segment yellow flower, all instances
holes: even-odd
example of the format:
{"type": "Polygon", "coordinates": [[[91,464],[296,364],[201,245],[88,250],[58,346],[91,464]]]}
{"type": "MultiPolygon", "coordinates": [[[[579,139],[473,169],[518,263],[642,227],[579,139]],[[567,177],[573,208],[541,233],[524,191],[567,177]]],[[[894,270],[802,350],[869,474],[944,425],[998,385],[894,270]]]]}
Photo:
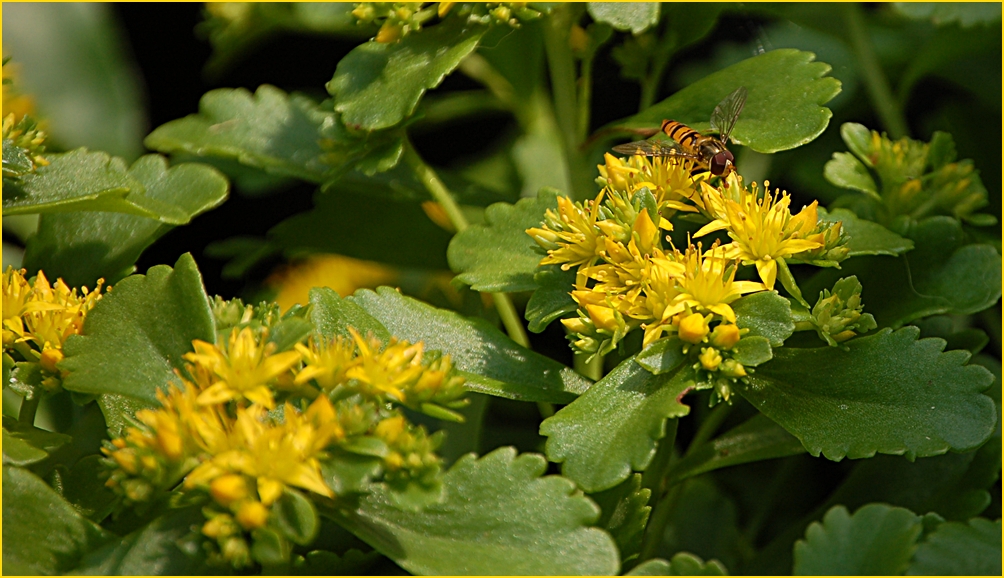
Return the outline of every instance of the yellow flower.
{"type": "Polygon", "coordinates": [[[317,287],[330,287],[342,296],[350,295],[360,288],[370,288],[390,283],[397,279],[398,273],[392,268],[375,262],[360,260],[333,254],[314,255],[297,265],[288,267],[270,276],[266,283],[277,290],[275,300],[284,312],[296,304],[307,305],[310,288],[317,287]]]}
{"type": "Polygon", "coordinates": [[[373,339],[368,341],[352,328],[348,328],[358,348],[358,363],[347,370],[347,377],[355,382],[364,394],[372,396],[388,395],[400,402],[406,402],[405,389],[417,381],[424,370],[422,363],[423,343],[410,344],[406,341],[398,341],[394,339],[381,351],[380,340],[373,339]]]}
{"type": "MultiPolygon", "coordinates": [[[[820,242],[807,240],[806,237],[813,233],[817,223],[816,201],[805,207],[798,215],[792,216],[789,210],[790,197],[785,193],[770,194],[768,189],[761,200],[757,198],[756,184],[739,202],[727,198],[722,199],[721,212],[712,222],[703,227],[696,233],[697,237],[719,230],[726,230],[732,242],[722,247],[726,259],[740,259],[745,264],[754,264],[767,290],[773,289],[777,274],[777,260],[821,246],[820,242]]],[[[769,182],[765,182],[765,189],[769,187],[769,182]]]]}
{"type": "Polygon", "coordinates": [[[682,255],[678,250],[674,254],[674,259],[662,258],[654,259],[656,266],[666,268],[670,274],[666,277],[674,283],[677,294],[662,314],[663,320],[689,309],[717,314],[731,323],[735,322],[735,314],[729,304],[745,294],[764,290],[764,284],[755,282],[733,280],[736,272],[735,262],[723,252],[724,247],[713,246],[710,250],[702,255],[700,245],[690,245],[682,255]]]}
{"type": "Polygon", "coordinates": [[[692,173],[694,162],[670,157],[657,157],[635,156],[622,160],[606,152],[604,159],[606,164],[597,166],[601,176],[596,181],[602,185],[630,195],[644,187],[648,187],[656,199],[659,211],[670,209],[691,212],[696,210],[688,201],[697,196],[699,183],[704,182],[710,174],[706,172],[692,173]]]}
{"type": "Polygon", "coordinates": [[[301,355],[306,365],[299,372],[293,382],[299,386],[313,380],[325,391],[329,392],[347,380],[346,371],[357,363],[355,354],[356,346],[352,340],[338,336],[333,340],[323,345],[316,339],[312,338],[308,347],[301,344],[296,344],[295,348],[301,355]]]}
{"type": "MultiPolygon", "coordinates": [[[[3,344],[6,349],[18,342],[33,342],[40,351],[51,349],[61,351],[64,342],[71,335],[80,333],[87,313],[101,297],[100,290],[104,280],[99,280],[97,288],[91,293],[85,286],[78,295],[76,288],[70,288],[60,279],[51,285],[41,270],[30,287],[24,276],[25,270],[18,271],[9,267],[3,276],[3,344]]],[[[59,354],[50,354],[50,361],[57,362],[51,358],[59,354]]]]}
{"type": "Polygon", "coordinates": [[[589,208],[588,212],[582,207],[563,196],[557,196],[558,214],[547,208],[543,227],[527,229],[526,232],[542,247],[548,251],[548,256],[541,261],[541,265],[560,264],[563,270],[592,262],[597,255],[601,234],[596,225],[602,197],[602,193],[595,200],[585,203],[589,208]]]}
{"type": "Polygon", "coordinates": [[[288,351],[272,355],[275,345],[265,342],[268,334],[262,333],[261,341],[266,343],[259,344],[251,328],[246,327],[242,330],[233,328],[225,351],[213,344],[199,340],[192,341],[195,352],[185,354],[184,358],[194,366],[193,377],[202,376],[210,383],[199,383],[205,388],[198,396],[199,403],[205,405],[217,404],[232,400],[246,399],[271,409],[275,407],[272,390],[268,387],[300,360],[300,352],[288,351]]]}

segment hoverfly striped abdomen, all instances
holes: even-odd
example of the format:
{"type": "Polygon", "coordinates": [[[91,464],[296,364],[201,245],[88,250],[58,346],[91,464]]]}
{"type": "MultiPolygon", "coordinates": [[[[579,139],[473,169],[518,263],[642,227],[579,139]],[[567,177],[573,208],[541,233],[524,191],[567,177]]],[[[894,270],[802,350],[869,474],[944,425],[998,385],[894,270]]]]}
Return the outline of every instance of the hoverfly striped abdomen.
{"type": "Polygon", "coordinates": [[[689,148],[695,148],[696,142],[701,136],[701,134],[680,122],[672,120],[664,120],[660,128],[662,132],[677,142],[689,148]]]}

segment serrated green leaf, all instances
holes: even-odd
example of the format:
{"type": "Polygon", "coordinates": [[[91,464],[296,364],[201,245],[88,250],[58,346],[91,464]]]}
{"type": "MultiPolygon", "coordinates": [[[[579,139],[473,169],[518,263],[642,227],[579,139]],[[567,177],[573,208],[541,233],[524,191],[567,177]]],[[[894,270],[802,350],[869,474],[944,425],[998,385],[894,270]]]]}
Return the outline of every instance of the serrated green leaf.
{"type": "Polygon", "coordinates": [[[423,341],[427,349],[440,351],[451,356],[454,366],[467,381],[466,387],[470,390],[491,395],[524,401],[544,401],[554,403],[568,403],[591,386],[589,381],[562,364],[521,347],[483,319],[465,317],[451,311],[439,309],[403,295],[389,287],[381,287],[376,292],[367,290],[358,291],[347,299],[357,304],[380,322],[393,336],[413,342],[423,341]]]}
{"type": "Polygon", "coordinates": [[[149,269],[146,275],[134,275],[123,280],[89,312],[82,335],[69,338],[64,347],[65,358],[60,364],[60,369],[69,372],[62,385],[67,390],[93,394],[117,394],[156,404],[155,392],[177,379],[173,371],[184,367],[183,355],[191,350],[193,338],[215,343],[215,325],[199,272],[190,254],[180,256],[173,269],[162,264],[149,269]]]}
{"type": "Polygon", "coordinates": [[[1001,9],[997,4],[977,2],[942,3],[932,2],[897,2],[892,4],[898,12],[911,18],[928,20],[940,26],[957,23],[964,27],[969,27],[979,24],[987,24],[1001,20],[1001,9]]]}
{"type": "Polygon", "coordinates": [[[820,220],[830,222],[840,221],[842,225],[842,230],[848,236],[847,247],[849,257],[868,255],[884,255],[897,256],[914,248],[914,242],[896,234],[877,223],[859,218],[850,210],[839,208],[829,212],[820,208],[818,212],[820,220]]]}
{"type": "Polygon", "coordinates": [[[615,29],[621,31],[631,31],[636,36],[658,23],[660,12],[660,7],[659,3],[641,2],[587,2],[587,10],[594,21],[608,24],[615,29]]]}
{"type": "Polygon", "coordinates": [[[740,86],[746,86],[748,93],[746,104],[732,134],[732,140],[759,152],[770,153],[793,148],[812,141],[827,127],[832,112],[822,106],[840,92],[840,81],[824,76],[831,69],[828,64],[813,61],[816,55],[792,49],[777,49],[743,61],[712,74],[684,88],[672,96],[625,120],[612,123],[607,126],[632,129],[658,127],[663,119],[674,119],[687,124],[696,130],[709,130],[711,111],[727,95],[740,86]]]}
{"type": "Polygon", "coordinates": [[[562,473],[588,492],[602,491],[622,482],[634,471],[643,471],[652,459],[658,441],[664,437],[667,419],[686,416],[690,408],[679,400],[694,385],[693,374],[685,367],[665,375],[655,376],[630,358],[622,363],[578,398],[541,423],[540,434],[548,437],[545,448],[549,461],[562,463],[562,473]]]}
{"type": "Polygon", "coordinates": [[[741,339],[734,347],[732,353],[734,360],[746,367],[755,367],[772,359],[773,354],[770,342],[768,338],[760,336],[748,336],[741,339]]]}
{"type": "Polygon", "coordinates": [[[22,466],[42,460],[55,450],[72,440],[68,435],[43,430],[31,425],[23,424],[12,418],[3,416],[3,463],[18,466],[22,466]]]}
{"type": "Polygon", "coordinates": [[[806,451],[800,441],[766,416],[759,414],[692,451],[672,466],[668,479],[670,484],[720,468],[752,462],[796,455],[806,451]]]}
{"type": "Polygon", "coordinates": [[[824,177],[832,184],[842,188],[855,190],[864,193],[877,200],[881,199],[878,192],[878,188],[867,168],[851,153],[843,152],[835,152],[832,159],[824,165],[824,177]]]}
{"type": "Polygon", "coordinates": [[[588,495],[601,508],[601,514],[597,526],[604,529],[615,538],[623,563],[636,557],[640,553],[645,529],[652,508],[648,504],[651,493],[650,488],[641,488],[641,474],[634,474],[622,483],[607,490],[588,495]]]}
{"type": "Polygon", "coordinates": [[[268,239],[276,246],[290,255],[301,255],[305,253],[335,253],[351,257],[402,266],[435,269],[447,269],[446,251],[452,235],[430,220],[418,202],[387,199],[375,203],[371,197],[317,193],[314,198],[315,206],[311,211],[298,214],[286,219],[275,226],[268,232],[268,239]]]}
{"type": "Polygon", "coordinates": [[[791,336],[795,328],[792,318],[791,305],[789,301],[781,296],[775,291],[762,291],[741,298],[731,304],[736,316],[736,322],[740,329],[749,329],[743,337],[766,337],[769,341],[771,346],[781,347],[786,339],[791,336]]]}
{"type": "Polygon", "coordinates": [[[818,294],[822,289],[831,287],[838,278],[856,275],[864,288],[862,295],[865,311],[873,313],[879,326],[898,327],[918,318],[944,313],[963,314],[975,313],[993,305],[1001,296],[1001,256],[989,245],[965,243],[966,236],[960,223],[953,218],[940,216],[926,219],[911,226],[905,236],[914,242],[916,248],[898,259],[882,256],[866,257],[845,261],[840,270],[823,270],[801,286],[805,295],[818,294]]]}
{"type": "Polygon", "coordinates": [[[517,457],[514,448],[501,448],[477,460],[472,454],[461,458],[444,477],[444,500],[419,512],[404,511],[393,506],[384,491],[375,491],[364,498],[353,511],[339,510],[334,515],[341,524],[402,567],[415,574],[454,575],[505,573],[519,575],[576,574],[605,575],[615,574],[619,566],[617,548],[612,538],[600,529],[590,527],[598,519],[599,509],[575,490],[574,484],[558,476],[540,477],[546,469],[546,462],[540,455],[526,454],[517,457]]]}
{"type": "Polygon", "coordinates": [[[675,335],[652,343],[635,356],[635,361],[644,368],[655,375],[667,373],[678,367],[686,358],[682,350],[684,342],[675,335]]]}
{"type": "Polygon", "coordinates": [[[83,555],[105,543],[111,536],[98,526],[78,514],[72,506],[34,474],[20,468],[3,465],[3,566],[6,574],[49,575],[64,573],[74,568],[83,555]]]}
{"type": "Polygon", "coordinates": [[[641,564],[630,571],[624,576],[726,576],[727,572],[724,566],[716,560],[710,560],[706,563],[695,555],[685,552],[679,552],[673,556],[670,562],[660,559],[651,559],[641,564]]]}
{"type": "MultiPolygon", "coordinates": [[[[146,248],[173,227],[157,220],[129,214],[102,212],[73,212],[41,215],[38,232],[27,240],[23,266],[30,271],[44,270],[49,278],[62,278],[68,285],[93,287],[98,278],[103,278],[112,285],[126,274],[146,248]]],[[[169,168],[165,159],[157,155],[145,155],[130,167],[128,175],[143,185],[146,197],[176,207],[184,213],[187,220],[222,203],[227,197],[228,183],[222,175],[209,166],[191,163],[169,168]]]]}
{"type": "Polygon", "coordinates": [[[410,34],[398,42],[391,43],[369,42],[359,45],[339,62],[333,78],[325,87],[335,100],[335,111],[342,113],[342,121],[351,128],[370,131],[392,127],[411,115],[425,91],[435,87],[467,56],[474,51],[487,28],[464,18],[452,18],[438,24],[410,34]]]}
{"type": "Polygon", "coordinates": [[[478,291],[501,292],[529,291],[538,288],[534,275],[541,260],[545,257],[536,243],[526,230],[533,227],[540,227],[547,209],[556,209],[559,192],[545,187],[535,198],[522,199],[514,205],[506,203],[496,203],[485,210],[485,225],[473,225],[456,235],[450,243],[448,257],[451,269],[458,273],[457,279],[478,291]]]}
{"type": "Polygon", "coordinates": [[[942,352],[945,341],[938,339],[917,340],[920,331],[913,326],[894,331],[886,329],[876,334],[846,342],[846,348],[778,349],[773,360],[760,367],[743,382],[737,382],[736,390],[762,412],[800,439],[810,454],[834,459],[872,457],[876,452],[921,457],[941,454],[948,450],[963,451],[977,447],[991,435],[996,417],[993,401],[981,393],[994,379],[983,367],[965,364],[970,354],[960,351],[942,352]]]}
{"type": "Polygon", "coordinates": [[[794,575],[895,575],[904,573],[915,548],[915,543],[922,531],[921,519],[909,510],[891,507],[883,504],[871,504],[857,510],[852,517],[844,506],[837,506],[829,510],[824,517],[822,523],[816,522],[807,527],[805,540],[798,541],[794,547],[794,575]]]}
{"type": "Polygon", "coordinates": [[[525,317],[529,322],[528,329],[535,333],[541,333],[552,321],[577,310],[577,305],[570,295],[573,287],[576,271],[571,269],[564,271],[557,265],[550,265],[539,268],[533,278],[537,288],[531,296],[526,306],[525,317]]]}
{"type": "Polygon", "coordinates": [[[990,576],[1001,575],[1002,543],[1001,520],[992,521],[982,518],[974,518],[966,524],[955,522],[947,522],[939,525],[917,548],[906,574],[911,575],[984,575],[990,576]]]}
{"type": "Polygon", "coordinates": [[[4,182],[3,215],[84,211],[102,211],[123,213],[145,217],[171,224],[185,224],[190,219],[180,208],[145,195],[144,184],[129,174],[123,160],[100,152],[90,152],[83,148],[66,153],[46,154],[49,164],[11,184],[4,182]]]}
{"type": "Polygon", "coordinates": [[[330,288],[322,287],[317,287],[310,290],[309,296],[310,308],[309,317],[314,326],[316,332],[326,340],[331,340],[338,336],[345,338],[352,338],[348,328],[352,327],[364,336],[373,336],[385,343],[390,340],[391,335],[384,326],[359,305],[351,300],[342,298],[339,294],[330,288]]]}
{"type": "Polygon", "coordinates": [[[311,501],[298,492],[287,488],[280,498],[272,507],[270,517],[286,538],[297,544],[308,545],[314,540],[320,527],[318,515],[311,501]]]}

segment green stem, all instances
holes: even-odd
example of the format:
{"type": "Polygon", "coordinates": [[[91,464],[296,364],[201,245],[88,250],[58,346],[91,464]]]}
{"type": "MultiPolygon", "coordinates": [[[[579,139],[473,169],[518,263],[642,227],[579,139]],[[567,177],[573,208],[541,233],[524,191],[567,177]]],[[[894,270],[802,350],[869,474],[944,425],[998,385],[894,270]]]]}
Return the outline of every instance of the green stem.
{"type": "Polygon", "coordinates": [[[731,412],[733,406],[728,403],[722,403],[713,409],[699,427],[687,450],[688,455],[708,441],[718,430],[721,425],[731,412]]]}
{"type": "Polygon", "coordinates": [[[21,424],[32,426],[34,425],[36,413],[40,402],[41,396],[39,391],[32,391],[30,395],[24,397],[19,410],[18,421],[21,424]]]}
{"type": "Polygon", "coordinates": [[[573,367],[578,373],[594,381],[601,379],[603,375],[603,362],[604,356],[597,354],[591,356],[587,354],[575,353],[573,357],[573,367]]]}
{"type": "Polygon", "coordinates": [[[670,20],[666,19],[663,35],[654,53],[650,69],[641,82],[641,96],[638,110],[644,110],[652,106],[658,91],[665,70],[676,45],[677,34],[671,31],[670,20]]]}
{"type": "Polygon", "coordinates": [[[780,258],[776,260],[778,269],[778,273],[777,277],[784,287],[798,302],[811,311],[811,306],[805,301],[797,284],[784,259],[780,258]]]}
{"type": "Polygon", "coordinates": [[[638,564],[652,558],[656,555],[672,513],[682,490],[682,484],[675,484],[667,491],[665,496],[657,503],[653,510],[647,526],[640,555],[638,559],[638,564]]]}
{"type": "Polygon", "coordinates": [[[579,85],[578,102],[578,129],[576,135],[576,144],[583,142],[589,133],[591,111],[592,77],[593,65],[595,57],[595,51],[589,51],[582,60],[581,69],[581,75],[578,81],[579,85]]]}
{"type": "Polygon", "coordinates": [[[663,490],[662,485],[665,479],[674,450],[679,419],[668,419],[666,435],[658,443],[657,451],[651,462],[642,475],[642,486],[651,490],[650,502],[662,498],[663,490]]]}
{"type": "Polygon", "coordinates": [[[848,2],[841,5],[848,30],[849,40],[862,72],[868,93],[884,127],[892,139],[898,139],[909,135],[906,121],[876,54],[868,32],[861,6],[857,3],[848,2]]]}

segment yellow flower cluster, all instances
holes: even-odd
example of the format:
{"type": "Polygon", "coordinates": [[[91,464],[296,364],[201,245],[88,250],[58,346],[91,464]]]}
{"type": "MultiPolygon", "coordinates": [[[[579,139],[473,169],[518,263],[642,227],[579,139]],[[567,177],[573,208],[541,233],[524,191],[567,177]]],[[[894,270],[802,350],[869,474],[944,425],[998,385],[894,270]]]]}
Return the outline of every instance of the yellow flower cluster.
{"type": "Polygon", "coordinates": [[[363,2],[357,3],[351,14],[361,23],[382,23],[374,41],[382,43],[394,43],[411,33],[419,30],[434,17],[443,18],[452,13],[471,22],[477,22],[485,25],[495,23],[518,27],[521,20],[527,20],[539,17],[540,13],[528,7],[526,2],[499,2],[477,3],[439,2],[363,2]]]}
{"type": "Polygon", "coordinates": [[[200,492],[213,500],[201,533],[214,541],[221,557],[237,568],[250,563],[248,533],[269,523],[273,506],[291,487],[306,491],[316,499],[335,498],[335,491],[322,474],[322,464],[336,453],[352,452],[359,439],[370,440],[365,455],[378,457],[386,482],[435,482],[441,460],[435,453],[441,437],[427,435],[423,428],[412,425],[389,402],[405,403],[413,400],[420,410],[436,404],[457,408],[463,406],[463,379],[455,375],[448,357],[423,356],[423,345],[393,340],[384,348],[377,339],[366,340],[352,329],[352,340],[339,338],[327,343],[314,340],[309,346],[276,353],[267,328],[233,327],[227,340],[219,345],[193,340],[193,351],[185,355],[186,371],[178,383],[156,393],[161,407],[138,411],[134,424],[103,448],[111,471],[106,484],[121,493],[129,503],[141,502],[180,483],[183,490],[200,492]]]}
{"type": "Polygon", "coordinates": [[[746,371],[722,354],[732,348],[741,337],[731,303],[743,295],[773,288],[784,259],[808,261],[807,254],[833,246],[840,237],[840,224],[818,223],[815,201],[793,216],[788,195],[779,191],[759,193],[755,184],[747,189],[736,172],[712,185],[708,172],[696,172],[692,161],[668,158],[636,156],[623,160],[607,154],[597,182],[603,187],[596,199],[578,204],[559,196],[557,211],[547,210],[542,226],[526,230],[547,253],[540,265],[559,265],[565,270],[578,267],[572,297],[578,305],[578,316],[563,320],[575,350],[593,355],[611,352],[630,330],[641,327],[644,347],[665,336],[674,335],[688,344],[707,344],[698,359],[705,370],[741,377],[746,371]],[[720,231],[727,233],[730,242],[715,241],[706,251],[701,244],[690,244],[682,251],[669,244],[663,232],[674,230],[669,218],[682,211],[710,221],[695,234],[696,238],[720,231]],[[739,267],[754,264],[761,281],[735,280],[739,267]]]}
{"type": "Polygon", "coordinates": [[[4,352],[19,357],[24,361],[38,362],[49,376],[42,382],[45,387],[53,389],[59,385],[57,363],[63,359],[62,347],[68,337],[81,332],[86,314],[101,297],[101,288],[103,281],[99,280],[95,291],[90,291],[85,287],[79,291],[68,286],[59,278],[52,285],[41,270],[32,282],[25,278],[25,270],[16,270],[9,266],[3,274],[2,283],[3,304],[2,339],[4,352]]]}

